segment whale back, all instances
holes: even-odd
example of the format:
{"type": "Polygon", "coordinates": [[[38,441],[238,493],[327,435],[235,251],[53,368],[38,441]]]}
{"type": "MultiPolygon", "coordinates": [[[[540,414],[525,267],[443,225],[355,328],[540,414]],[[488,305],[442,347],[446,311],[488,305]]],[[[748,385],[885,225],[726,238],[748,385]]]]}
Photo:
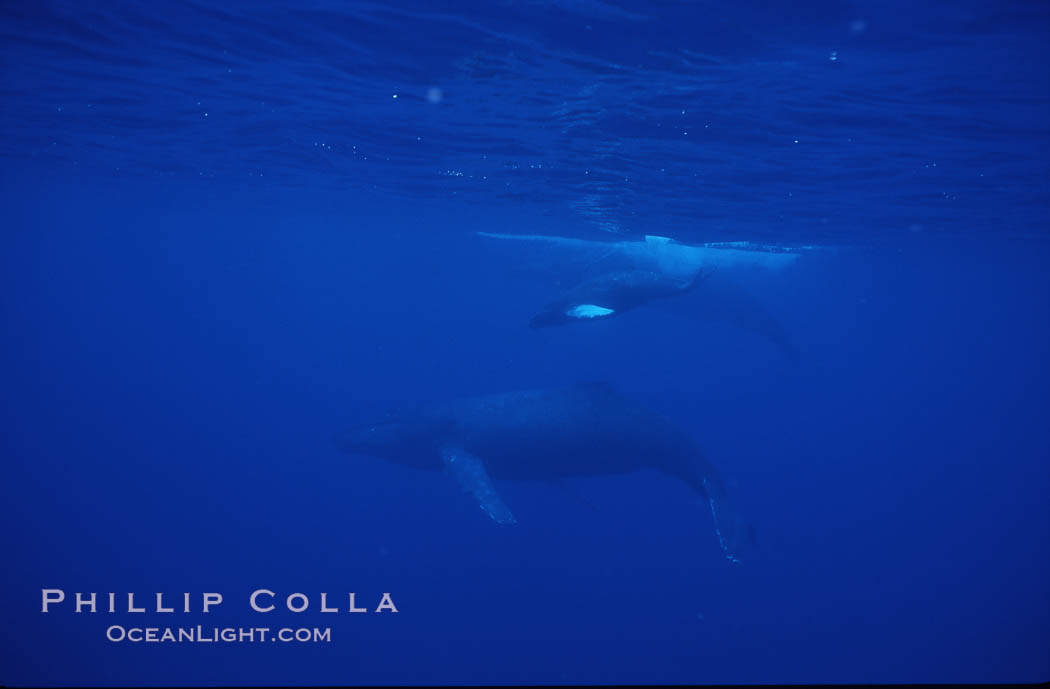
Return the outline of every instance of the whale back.
{"type": "Polygon", "coordinates": [[[454,403],[449,413],[457,428],[456,435],[466,449],[484,458],[491,474],[496,478],[552,479],[561,477],[620,473],[645,467],[676,464],[700,452],[694,441],[674,425],[646,408],[621,396],[604,382],[591,382],[558,389],[520,391],[465,399],[454,403]]]}

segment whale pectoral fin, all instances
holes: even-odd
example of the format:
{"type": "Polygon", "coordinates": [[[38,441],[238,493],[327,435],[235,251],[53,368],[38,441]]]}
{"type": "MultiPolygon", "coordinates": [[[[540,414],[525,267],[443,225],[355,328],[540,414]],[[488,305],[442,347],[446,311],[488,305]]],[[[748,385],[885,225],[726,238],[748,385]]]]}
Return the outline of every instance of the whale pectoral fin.
{"type": "Polygon", "coordinates": [[[445,468],[455,479],[463,490],[472,494],[478,501],[481,508],[498,524],[513,524],[517,522],[512,512],[503,502],[496,491],[481,459],[468,453],[460,447],[444,446],[440,452],[445,468]]]}
{"type": "Polygon", "coordinates": [[[592,304],[580,304],[569,307],[564,314],[570,318],[585,319],[599,318],[610,315],[614,313],[614,309],[592,304]]]}
{"type": "Polygon", "coordinates": [[[733,563],[738,563],[754,555],[757,549],[757,541],[755,528],[753,524],[743,522],[726,493],[720,481],[714,481],[705,477],[702,481],[704,497],[711,511],[719,544],[725,556],[733,563]]]}

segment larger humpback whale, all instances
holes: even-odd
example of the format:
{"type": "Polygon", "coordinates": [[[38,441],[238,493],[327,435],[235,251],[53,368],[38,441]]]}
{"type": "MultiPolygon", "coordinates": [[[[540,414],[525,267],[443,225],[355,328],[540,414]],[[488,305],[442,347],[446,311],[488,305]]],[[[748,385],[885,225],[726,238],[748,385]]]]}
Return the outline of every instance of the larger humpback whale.
{"type": "Polygon", "coordinates": [[[420,405],[377,422],[361,425],[336,435],[336,443],[343,452],[373,456],[421,469],[444,470],[477,500],[483,511],[499,524],[516,523],[516,518],[495,489],[492,479],[549,480],[579,476],[618,474],[650,467],[682,481],[706,501],[712,513],[719,544],[730,561],[739,562],[739,546],[751,532],[740,524],[722,478],[690,435],[656,413],[616,393],[605,383],[583,383],[564,388],[531,390],[464,398],[441,403],[420,405]]]}

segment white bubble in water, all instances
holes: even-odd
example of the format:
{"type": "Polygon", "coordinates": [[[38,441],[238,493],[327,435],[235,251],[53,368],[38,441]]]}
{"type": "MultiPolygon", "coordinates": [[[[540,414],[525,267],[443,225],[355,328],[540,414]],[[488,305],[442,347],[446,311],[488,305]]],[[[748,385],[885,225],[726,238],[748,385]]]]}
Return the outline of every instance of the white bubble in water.
{"type": "Polygon", "coordinates": [[[443,99],[443,92],[441,88],[435,87],[431,87],[427,90],[426,97],[427,101],[435,104],[441,102],[443,99]]]}

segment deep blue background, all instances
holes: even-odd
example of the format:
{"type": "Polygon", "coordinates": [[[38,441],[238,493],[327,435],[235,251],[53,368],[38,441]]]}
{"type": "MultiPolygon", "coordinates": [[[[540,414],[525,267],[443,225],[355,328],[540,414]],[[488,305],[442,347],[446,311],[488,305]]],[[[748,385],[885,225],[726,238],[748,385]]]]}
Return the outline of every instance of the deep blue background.
{"type": "Polygon", "coordinates": [[[2,3],[1,270],[4,572],[0,577],[0,682],[7,684],[279,684],[1038,681],[1050,675],[1050,511],[1047,507],[1050,318],[1048,12],[1046,3],[820,2],[771,10],[764,3],[592,2],[366,3],[2,3]],[[761,553],[739,567],[720,556],[708,516],[683,485],[649,474],[570,481],[566,489],[520,482],[498,486],[522,524],[498,529],[445,478],[335,451],[332,432],[402,402],[604,379],[692,431],[758,526],[761,553]],[[802,354],[793,362],[747,331],[654,308],[591,326],[532,332],[527,318],[574,275],[559,275],[536,248],[481,240],[476,230],[615,238],[662,234],[688,242],[742,240],[832,246],[777,274],[748,273],[749,288],[783,322],[802,354]],[[132,645],[106,642],[103,629],[130,616],[38,612],[42,587],[84,592],[222,591],[227,602],[213,615],[148,616],[149,624],[331,625],[333,644],[132,645]],[[247,615],[247,593],[261,586],[280,592],[394,594],[398,615],[247,615]]]}

